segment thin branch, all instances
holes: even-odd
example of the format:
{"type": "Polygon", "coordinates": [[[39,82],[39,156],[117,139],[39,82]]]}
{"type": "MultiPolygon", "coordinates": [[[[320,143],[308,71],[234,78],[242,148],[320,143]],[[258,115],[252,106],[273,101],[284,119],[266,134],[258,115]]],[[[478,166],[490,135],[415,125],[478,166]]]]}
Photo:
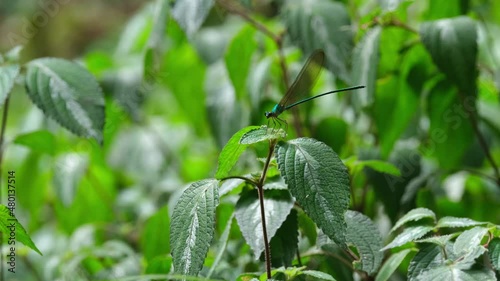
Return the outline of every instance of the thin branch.
{"type": "Polygon", "coordinates": [[[281,38],[275,34],[265,26],[251,17],[248,11],[236,1],[226,0],[217,0],[217,3],[231,13],[236,14],[240,16],[257,29],[269,37],[276,42],[281,42],[281,38]]]}
{"type": "Polygon", "coordinates": [[[464,108],[470,117],[470,122],[472,126],[473,130],[482,149],[486,157],[493,169],[496,178],[496,182],[499,187],[500,185],[500,173],[498,167],[495,162],[489,150],[488,145],[483,135],[479,129],[478,124],[477,111],[469,109],[465,104],[465,98],[463,94],[459,91],[459,97],[464,108]]]}

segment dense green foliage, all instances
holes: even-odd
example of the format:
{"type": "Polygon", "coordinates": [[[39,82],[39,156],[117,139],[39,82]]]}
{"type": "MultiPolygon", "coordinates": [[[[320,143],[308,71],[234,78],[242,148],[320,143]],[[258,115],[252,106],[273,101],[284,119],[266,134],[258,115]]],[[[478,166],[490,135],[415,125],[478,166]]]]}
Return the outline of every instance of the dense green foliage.
{"type": "MultiPolygon", "coordinates": [[[[23,57],[22,45],[30,41],[21,31],[6,34],[12,46],[0,55],[0,104],[4,110],[1,134],[2,207],[0,225],[5,246],[16,231],[16,273],[4,271],[3,275],[21,280],[334,280],[497,280],[500,276],[500,38],[500,6],[497,1],[281,0],[276,1],[198,0],[150,0],[130,18],[117,39],[110,34],[113,50],[97,44],[75,59],[23,57]],[[300,105],[280,115],[289,125],[269,122],[264,116],[291,86],[308,55],[320,48],[326,53],[326,65],[310,95],[362,84],[364,89],[322,97],[300,105]]],[[[40,6],[48,21],[54,20],[63,6],[40,6]]],[[[34,15],[30,19],[35,31],[42,27],[34,15]]]]}

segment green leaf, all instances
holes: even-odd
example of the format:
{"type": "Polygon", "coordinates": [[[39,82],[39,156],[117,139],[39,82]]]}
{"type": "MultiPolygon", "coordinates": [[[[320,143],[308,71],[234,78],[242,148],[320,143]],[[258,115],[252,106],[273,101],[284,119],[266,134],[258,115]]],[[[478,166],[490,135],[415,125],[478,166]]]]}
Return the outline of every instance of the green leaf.
{"type": "Polygon", "coordinates": [[[56,195],[66,208],[72,204],[77,193],[78,188],[83,177],[89,168],[89,162],[88,155],[81,153],[67,153],[57,157],[55,161],[53,183],[56,195]]]}
{"type": "Polygon", "coordinates": [[[12,65],[0,65],[0,106],[4,106],[3,105],[14,85],[16,77],[19,75],[20,69],[20,68],[18,64],[14,64],[12,65]]]}
{"type": "Polygon", "coordinates": [[[494,269],[499,270],[500,270],[500,238],[498,237],[494,237],[490,242],[488,248],[488,252],[491,263],[494,269]]]}
{"type": "Polygon", "coordinates": [[[115,52],[116,58],[128,57],[132,54],[138,54],[142,52],[147,45],[153,26],[154,13],[153,10],[153,5],[145,5],[143,9],[142,9],[129,20],[126,24],[120,36],[115,52]]]}
{"type": "Polygon", "coordinates": [[[429,52],[434,62],[442,72],[446,74],[448,78],[456,84],[466,97],[472,97],[475,101],[476,91],[476,80],[477,74],[476,61],[478,49],[477,44],[477,34],[475,22],[469,17],[463,16],[459,17],[424,23],[420,29],[420,34],[422,38],[422,42],[429,52]]]}
{"type": "MultiPolygon", "coordinates": [[[[23,52],[24,46],[22,45],[16,45],[7,52],[4,56],[6,62],[11,63],[18,63],[20,59],[21,55],[22,50],[23,52]]],[[[1,60],[1,54],[0,56],[0,62],[1,60]]]]}
{"type": "Polygon", "coordinates": [[[412,250],[410,249],[406,249],[392,255],[387,259],[380,269],[380,270],[377,274],[375,281],[387,281],[396,270],[402,262],[412,250]]]}
{"type": "Polygon", "coordinates": [[[455,91],[449,86],[447,81],[441,80],[431,90],[428,97],[428,105],[430,124],[428,143],[423,151],[429,155],[437,158],[442,168],[449,169],[457,168],[461,163],[467,150],[474,141],[474,133],[469,117],[465,111],[465,107],[471,107],[467,109],[474,109],[474,105],[468,101],[464,106],[461,102],[455,91]]]}
{"type": "Polygon", "coordinates": [[[156,257],[170,253],[169,236],[169,231],[170,223],[168,210],[168,206],[166,205],[160,209],[146,221],[144,228],[142,230],[140,243],[143,254],[147,261],[150,262],[156,257]]]}
{"type": "MultiPolygon", "coordinates": [[[[423,47],[419,45],[412,48],[402,56],[402,61],[395,72],[400,75],[391,74],[377,83],[377,90],[375,94],[373,119],[374,117],[379,134],[381,150],[381,155],[384,159],[389,156],[392,150],[394,145],[404,132],[413,130],[412,122],[414,122],[416,113],[419,106],[419,97],[424,85],[428,78],[429,66],[432,63],[430,57],[423,47]],[[397,95],[393,94],[395,92],[399,93],[397,95]]],[[[394,33],[384,30],[383,34],[387,41],[392,40],[394,33]]],[[[393,64],[394,60],[401,59],[399,53],[400,49],[397,49],[392,60],[388,62],[393,64]]],[[[404,46],[396,45],[401,48],[404,46]]]]}
{"type": "MultiPolygon", "coordinates": [[[[264,249],[264,244],[260,206],[258,195],[256,190],[251,190],[243,193],[237,203],[235,213],[236,218],[241,231],[246,241],[250,246],[257,260],[264,249]]],[[[274,237],[278,229],[286,219],[292,209],[294,201],[287,190],[266,190],[264,193],[264,198],[265,216],[268,240],[274,237]]]]}
{"type": "Polygon", "coordinates": [[[467,4],[460,0],[452,0],[450,1],[430,1],[427,10],[426,8],[425,18],[430,20],[455,17],[467,13],[463,9],[467,4]]]}
{"type": "Polygon", "coordinates": [[[376,87],[377,70],[379,59],[379,50],[380,36],[382,28],[380,26],[376,26],[365,34],[361,41],[357,44],[353,54],[354,59],[353,62],[353,84],[358,85],[363,85],[366,87],[359,90],[352,98],[359,109],[371,105],[374,100],[374,95],[376,87]]]}
{"type": "Polygon", "coordinates": [[[398,247],[410,242],[413,242],[418,239],[422,237],[430,232],[434,229],[432,226],[415,226],[413,227],[409,227],[407,228],[397,236],[393,239],[393,241],[381,249],[383,251],[393,248],[398,247]]]}
{"type": "Polygon", "coordinates": [[[379,4],[384,11],[387,12],[395,11],[401,3],[401,2],[405,2],[405,0],[380,0],[379,3],[379,4]]]}
{"type": "Polygon", "coordinates": [[[272,238],[270,242],[271,254],[271,258],[272,266],[275,267],[283,266],[288,267],[292,266],[292,262],[294,258],[297,253],[298,245],[298,231],[297,210],[292,209],[288,216],[272,238]]]}
{"type": "Polygon", "coordinates": [[[172,257],[170,256],[157,256],[157,257],[148,262],[145,272],[147,274],[165,274],[169,273],[171,268],[172,262],[172,257]]]}
{"type": "Polygon", "coordinates": [[[397,229],[408,222],[420,220],[426,218],[430,218],[434,220],[435,221],[436,220],[436,216],[434,212],[433,211],[426,208],[417,208],[412,210],[411,210],[406,214],[398,220],[391,230],[391,232],[395,231],[397,229]]]}
{"type": "Polygon", "coordinates": [[[458,236],[460,234],[458,233],[452,233],[454,234],[435,236],[433,236],[415,241],[415,242],[420,243],[433,243],[439,246],[441,246],[443,247],[447,245],[450,240],[458,236]]]}
{"type": "Polygon", "coordinates": [[[257,130],[261,127],[255,126],[250,126],[244,128],[240,130],[232,136],[222,150],[219,156],[217,170],[215,176],[216,179],[221,179],[228,176],[230,171],[237,162],[239,158],[248,146],[247,144],[241,144],[240,141],[243,135],[253,130],[257,130]]]}
{"type": "Polygon", "coordinates": [[[346,247],[346,243],[345,235],[347,227],[345,222],[344,215],[348,208],[350,199],[349,184],[349,176],[347,169],[339,158],[332,149],[324,144],[313,139],[305,138],[300,138],[285,142],[278,143],[276,150],[276,157],[279,169],[292,194],[305,211],[316,223],[321,228],[325,234],[341,247],[346,247]]]}
{"type": "Polygon", "coordinates": [[[219,202],[218,187],[218,180],[209,179],[196,182],[190,185],[181,196],[174,209],[172,216],[170,232],[170,242],[175,272],[184,275],[197,275],[201,269],[209,247],[214,235],[215,223],[215,210],[219,202]]]}
{"type": "Polygon", "coordinates": [[[282,129],[275,130],[270,128],[265,125],[264,125],[257,128],[255,128],[244,134],[241,138],[240,143],[243,144],[252,144],[264,141],[278,138],[286,136],[286,132],[282,129]]]}
{"type": "Polygon", "coordinates": [[[429,245],[421,249],[415,256],[410,263],[408,270],[408,280],[420,280],[419,277],[426,269],[437,267],[443,264],[442,248],[434,244],[429,244],[429,245]]]}
{"type": "Polygon", "coordinates": [[[442,228],[447,227],[452,228],[459,227],[463,227],[478,226],[488,224],[485,222],[478,222],[468,218],[447,217],[442,217],[438,222],[436,226],[438,228],[442,228]]]}
{"type": "Polygon", "coordinates": [[[317,229],[315,224],[313,220],[312,220],[302,211],[299,212],[298,220],[299,224],[302,234],[306,237],[308,241],[311,245],[315,245],[316,242],[318,237],[317,229]]]}
{"type": "Polygon", "coordinates": [[[345,219],[347,224],[347,231],[346,238],[347,242],[355,246],[360,254],[361,269],[370,275],[374,274],[379,268],[384,256],[382,251],[379,250],[383,247],[381,235],[377,227],[370,219],[370,218],[358,212],[348,210],[345,215],[345,219]]]}
{"type": "Polygon", "coordinates": [[[254,39],[255,27],[245,26],[232,40],[228,47],[224,58],[228,74],[231,80],[237,96],[240,99],[247,96],[246,87],[247,83],[246,81],[249,74],[250,68],[252,61],[252,56],[257,48],[257,44],[254,39]]]}
{"type": "Polygon", "coordinates": [[[349,126],[346,121],[341,118],[335,117],[329,117],[331,118],[326,118],[317,124],[313,137],[319,141],[323,142],[329,146],[335,151],[339,153],[347,142],[349,129],[349,126]]]}
{"type": "Polygon", "coordinates": [[[488,228],[475,226],[474,228],[465,231],[458,236],[454,244],[453,250],[456,255],[463,255],[471,252],[480,245],[482,239],[488,232],[488,228]]]}
{"type": "Polygon", "coordinates": [[[453,265],[449,266],[443,266],[430,269],[425,271],[418,276],[417,280],[439,280],[462,281],[489,281],[496,280],[495,274],[491,271],[485,270],[463,271],[457,268],[453,265]]]}
{"type": "Polygon", "coordinates": [[[359,163],[363,166],[369,167],[370,168],[378,172],[388,174],[398,177],[402,176],[400,171],[396,166],[391,163],[385,161],[377,160],[365,160],[363,161],[359,161],[359,163]]]}
{"type": "Polygon", "coordinates": [[[205,132],[208,124],[206,121],[207,114],[206,112],[207,102],[202,81],[205,76],[205,66],[199,58],[191,45],[185,44],[178,47],[170,49],[166,55],[164,62],[165,67],[159,71],[169,74],[165,81],[173,93],[180,109],[182,109],[186,118],[191,121],[192,126],[196,129],[197,133],[205,132]],[[189,84],[184,80],[189,76],[189,84]]]}
{"type": "Polygon", "coordinates": [[[213,5],[214,0],[182,0],[180,1],[176,1],[172,9],[172,14],[173,16],[189,37],[197,31],[204,21],[209,12],[213,5]]]}
{"type": "MultiPolygon", "coordinates": [[[[11,248],[18,241],[22,243],[38,253],[38,254],[43,255],[33,242],[28,234],[24,228],[15,216],[14,211],[15,207],[10,206],[0,205],[0,230],[3,234],[4,243],[10,245],[11,248]],[[13,209],[9,209],[9,207],[13,208],[13,209]]],[[[8,258],[9,254],[6,254],[8,258]]]]}
{"type": "Polygon", "coordinates": [[[248,109],[242,105],[242,103],[236,99],[235,90],[229,80],[227,71],[222,61],[220,61],[209,66],[206,74],[204,87],[207,94],[206,104],[207,106],[208,116],[212,130],[220,147],[239,129],[247,124],[250,114],[248,109]]]}
{"type": "MultiPolygon", "coordinates": [[[[233,223],[234,213],[235,212],[233,212],[227,221],[224,230],[220,236],[220,238],[218,244],[218,250],[214,261],[206,277],[210,278],[217,267],[220,263],[223,257],[226,252],[227,244],[228,244],[231,231],[231,227],[233,223]]],[[[218,220],[220,220],[219,217],[218,220]]]]}
{"type": "Polygon", "coordinates": [[[42,58],[30,61],[27,65],[26,84],[27,92],[34,103],[48,116],[55,120],[64,127],[79,136],[95,138],[100,143],[102,143],[102,133],[104,126],[104,99],[102,91],[94,77],[83,67],[73,62],[61,59],[51,58],[42,58]]]}
{"type": "Polygon", "coordinates": [[[420,250],[415,256],[411,262],[408,272],[408,280],[465,280],[469,281],[480,280],[496,280],[492,271],[486,269],[480,270],[469,270],[478,256],[484,252],[484,247],[482,251],[474,251],[475,253],[471,259],[463,256],[456,256],[453,252],[453,245],[449,242],[444,250],[439,245],[432,244],[420,250]]]}
{"type": "Polygon", "coordinates": [[[149,39],[148,46],[154,50],[156,54],[161,53],[163,48],[162,46],[164,43],[166,32],[165,32],[167,25],[170,13],[170,6],[168,0],[156,0],[154,5],[153,12],[153,25],[151,33],[149,39]]]}
{"type": "Polygon", "coordinates": [[[353,34],[349,27],[351,24],[348,12],[346,8],[342,3],[325,0],[313,0],[308,2],[300,1],[287,1],[283,12],[287,33],[294,44],[298,45],[302,49],[304,53],[309,54],[318,49],[324,49],[326,56],[326,65],[333,73],[348,83],[351,79],[348,67],[353,47],[353,34]]]}
{"type": "Polygon", "coordinates": [[[53,134],[48,131],[40,130],[41,131],[36,131],[24,134],[17,135],[13,142],[17,144],[26,146],[35,151],[49,154],[50,155],[54,155],[56,147],[56,140],[53,134]]]}
{"type": "Polygon", "coordinates": [[[334,281],[337,280],[330,275],[326,273],[320,271],[312,270],[306,270],[302,271],[303,274],[309,276],[314,277],[316,281],[317,279],[324,280],[334,281]]]}

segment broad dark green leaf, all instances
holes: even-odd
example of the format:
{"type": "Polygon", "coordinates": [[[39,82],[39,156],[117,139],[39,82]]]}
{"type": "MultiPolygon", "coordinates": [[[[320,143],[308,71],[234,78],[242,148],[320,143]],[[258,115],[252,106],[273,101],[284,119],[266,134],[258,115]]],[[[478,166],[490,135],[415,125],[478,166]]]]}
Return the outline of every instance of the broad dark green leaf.
{"type": "Polygon", "coordinates": [[[466,227],[484,225],[487,223],[485,222],[478,222],[468,218],[447,217],[442,217],[438,222],[436,226],[436,227],[441,228],[447,227],[451,228],[460,227],[466,227]]]}
{"type": "Polygon", "coordinates": [[[16,136],[13,142],[17,144],[26,146],[35,151],[49,154],[50,155],[54,155],[56,147],[56,140],[53,134],[48,131],[40,130],[41,131],[36,131],[16,136]]]}
{"type": "Polygon", "coordinates": [[[414,227],[409,227],[404,230],[397,236],[393,239],[393,241],[381,249],[381,250],[385,251],[385,250],[401,246],[407,243],[412,242],[420,238],[421,238],[430,232],[434,229],[432,226],[412,226],[414,227]]]}
{"type": "Polygon", "coordinates": [[[279,169],[292,194],[300,205],[305,211],[316,223],[321,228],[325,234],[341,247],[346,247],[345,235],[347,227],[345,222],[344,215],[349,205],[350,196],[349,189],[349,176],[347,169],[339,158],[332,149],[324,144],[313,139],[304,138],[300,138],[285,142],[278,143],[276,150],[276,157],[279,169]]]}
{"type": "Polygon", "coordinates": [[[391,230],[391,232],[397,229],[408,222],[413,221],[422,220],[420,219],[428,218],[432,219],[434,221],[436,220],[436,216],[434,212],[426,208],[415,208],[417,209],[413,209],[406,214],[398,220],[391,230]]]}
{"type": "Polygon", "coordinates": [[[70,206],[73,202],[82,179],[89,167],[89,162],[88,155],[81,153],[67,153],[57,157],[55,161],[54,168],[53,184],[56,195],[65,207],[70,206]]]}
{"type": "Polygon", "coordinates": [[[16,77],[19,75],[20,69],[19,65],[15,64],[11,65],[0,65],[0,106],[4,106],[3,105],[14,85],[16,77]]]}
{"type": "Polygon", "coordinates": [[[64,127],[79,136],[95,138],[100,144],[102,141],[102,133],[104,126],[104,99],[102,91],[94,77],[85,69],[81,66],[73,62],[61,59],[51,58],[43,58],[30,61],[27,65],[26,82],[27,93],[35,104],[48,116],[55,120],[64,127]]]}
{"type": "Polygon", "coordinates": [[[451,169],[458,167],[461,163],[467,150],[473,142],[474,138],[474,132],[466,108],[470,109],[474,109],[474,101],[470,100],[464,105],[460,102],[460,98],[449,84],[445,80],[441,80],[431,90],[428,97],[428,107],[430,123],[429,138],[427,145],[422,150],[424,154],[437,158],[442,168],[451,169]]]}
{"type": "Polygon", "coordinates": [[[326,66],[336,75],[345,81],[350,83],[351,77],[348,67],[353,47],[353,34],[349,27],[351,24],[348,12],[343,3],[324,0],[314,0],[306,2],[300,1],[287,1],[283,12],[286,28],[292,42],[297,44],[307,55],[317,49],[324,49],[326,56],[326,66]]]}
{"type": "Polygon", "coordinates": [[[240,143],[242,136],[251,131],[261,128],[257,126],[250,126],[244,128],[240,130],[232,136],[222,150],[219,156],[217,170],[215,176],[216,179],[221,179],[228,176],[230,171],[237,162],[239,158],[244,151],[249,145],[240,143]]]}
{"type": "Polygon", "coordinates": [[[196,182],[190,185],[181,196],[175,207],[172,215],[170,233],[170,242],[175,272],[180,274],[196,276],[202,268],[208,249],[213,238],[215,226],[215,210],[219,202],[218,187],[219,181],[210,179],[196,182]]]}
{"type": "Polygon", "coordinates": [[[409,249],[407,249],[391,255],[384,263],[377,274],[375,281],[385,281],[389,280],[389,279],[399,266],[406,257],[412,251],[409,249]]]}
{"type": "Polygon", "coordinates": [[[297,210],[292,209],[290,213],[286,219],[280,227],[270,242],[271,252],[271,260],[273,267],[279,267],[281,266],[288,267],[292,266],[292,262],[294,258],[297,253],[298,245],[298,231],[297,210]]]}
{"type": "Polygon", "coordinates": [[[140,242],[141,248],[145,258],[149,262],[153,261],[155,257],[158,257],[162,255],[166,255],[170,253],[169,236],[170,219],[169,218],[168,206],[166,205],[160,209],[152,216],[147,220],[145,225],[142,230],[140,242]]]}
{"type": "Polygon", "coordinates": [[[466,97],[471,99],[471,103],[474,104],[476,93],[476,82],[477,72],[476,61],[478,49],[477,44],[477,34],[475,21],[468,17],[462,16],[459,17],[424,23],[420,29],[420,34],[424,45],[430,54],[434,62],[442,72],[446,74],[448,78],[456,84],[461,92],[466,97]]]}
{"type": "MultiPolygon", "coordinates": [[[[257,191],[253,190],[243,193],[237,203],[235,213],[236,218],[241,231],[246,241],[250,246],[257,260],[264,249],[264,245],[261,214],[257,191]]],[[[264,195],[264,199],[265,215],[268,239],[271,239],[290,213],[294,202],[290,194],[287,190],[265,190],[264,195]]]]}
{"type": "Polygon", "coordinates": [[[6,205],[0,205],[0,230],[3,234],[4,244],[12,245],[8,247],[11,247],[18,241],[35,251],[39,254],[42,255],[41,251],[38,249],[24,228],[15,216],[15,209],[11,210],[6,205]],[[14,234],[15,240],[11,240],[10,237],[13,237],[14,234]]]}
{"type": "Polygon", "coordinates": [[[347,226],[346,241],[355,246],[360,256],[360,260],[354,261],[356,263],[360,263],[360,265],[357,269],[364,271],[371,275],[377,272],[382,262],[383,256],[384,256],[382,251],[380,251],[383,245],[381,234],[375,224],[370,219],[370,218],[358,212],[348,210],[345,215],[347,226]]]}
{"type": "Polygon", "coordinates": [[[226,67],[237,97],[240,99],[247,96],[247,77],[249,73],[253,54],[257,48],[257,44],[253,37],[255,33],[255,27],[245,26],[232,40],[228,47],[224,58],[226,67]]]}
{"type": "Polygon", "coordinates": [[[360,43],[357,44],[353,54],[353,85],[363,85],[366,87],[359,90],[351,97],[359,109],[369,106],[373,103],[376,86],[377,70],[379,59],[379,47],[381,30],[381,26],[376,26],[365,34],[360,43]]]}
{"type": "Polygon", "coordinates": [[[175,4],[172,9],[172,15],[183,29],[185,33],[189,36],[193,35],[197,31],[204,21],[209,12],[213,5],[214,0],[180,0],[175,2],[175,4]]]}
{"type": "Polygon", "coordinates": [[[500,238],[496,237],[492,239],[489,244],[488,251],[491,263],[494,269],[499,270],[500,270],[500,238]]]}
{"type": "Polygon", "coordinates": [[[430,244],[419,250],[410,263],[408,270],[408,280],[418,280],[419,275],[428,269],[437,267],[443,264],[442,249],[438,245],[430,244]]]}

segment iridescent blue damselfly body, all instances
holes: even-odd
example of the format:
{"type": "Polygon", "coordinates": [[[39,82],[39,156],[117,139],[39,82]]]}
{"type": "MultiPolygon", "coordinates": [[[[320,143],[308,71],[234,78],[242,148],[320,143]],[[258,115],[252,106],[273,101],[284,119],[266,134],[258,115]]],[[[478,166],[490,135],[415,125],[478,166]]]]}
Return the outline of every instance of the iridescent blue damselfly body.
{"type": "Polygon", "coordinates": [[[265,112],[266,119],[271,120],[275,125],[283,123],[287,125],[286,121],[278,117],[280,114],[289,109],[298,105],[319,97],[334,93],[364,88],[366,86],[357,86],[335,90],[324,93],[311,97],[300,100],[298,98],[309,93],[309,92],[315,83],[323,66],[325,58],[325,53],[321,50],[315,50],[310,56],[301,70],[296,79],[278,104],[276,104],[270,112],[265,112]]]}

